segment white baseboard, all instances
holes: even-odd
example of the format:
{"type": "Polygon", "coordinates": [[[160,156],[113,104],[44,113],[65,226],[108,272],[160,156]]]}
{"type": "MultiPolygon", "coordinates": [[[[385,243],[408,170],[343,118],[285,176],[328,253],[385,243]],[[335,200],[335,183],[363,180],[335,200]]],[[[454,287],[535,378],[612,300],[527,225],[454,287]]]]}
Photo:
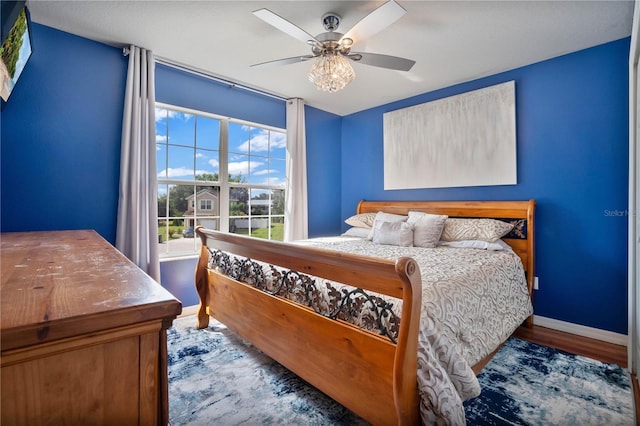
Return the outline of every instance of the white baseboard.
{"type": "Polygon", "coordinates": [[[183,307],[181,314],[180,313],[179,317],[189,316],[190,315],[194,315],[197,313],[198,305],[193,305],[191,306],[183,307]]]}
{"type": "Polygon", "coordinates": [[[627,335],[590,327],[562,321],[550,318],[534,315],[533,322],[536,325],[585,337],[591,338],[623,346],[627,346],[628,341],[628,337],[627,335]]]}

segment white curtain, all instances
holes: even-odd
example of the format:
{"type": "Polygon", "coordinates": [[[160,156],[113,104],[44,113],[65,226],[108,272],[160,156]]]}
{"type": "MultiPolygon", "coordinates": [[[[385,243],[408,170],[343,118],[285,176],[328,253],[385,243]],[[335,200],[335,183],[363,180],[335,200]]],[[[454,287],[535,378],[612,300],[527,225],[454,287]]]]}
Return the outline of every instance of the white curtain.
{"type": "Polygon", "coordinates": [[[129,57],[122,130],[119,199],[117,223],[116,248],[154,279],[160,282],[160,272],[158,256],[156,167],[154,59],[152,52],[132,45],[129,49],[129,57]]]}
{"type": "Polygon", "coordinates": [[[287,155],[286,159],[287,179],[287,185],[285,209],[285,224],[284,241],[290,241],[308,238],[308,217],[307,194],[306,148],[304,104],[302,99],[295,98],[286,100],[287,155]]]}

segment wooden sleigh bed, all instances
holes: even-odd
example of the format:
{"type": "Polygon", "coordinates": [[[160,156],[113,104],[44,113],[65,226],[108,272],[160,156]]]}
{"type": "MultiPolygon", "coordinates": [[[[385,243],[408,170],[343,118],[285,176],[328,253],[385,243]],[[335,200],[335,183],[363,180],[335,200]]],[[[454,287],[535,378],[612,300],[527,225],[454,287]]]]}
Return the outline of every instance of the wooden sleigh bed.
{"type": "MultiPolygon", "coordinates": [[[[401,257],[395,261],[295,244],[274,242],[214,231],[198,227],[196,231],[202,241],[201,254],[196,268],[195,279],[200,301],[197,317],[198,328],[207,328],[211,316],[309,383],[373,424],[420,424],[419,398],[417,386],[418,342],[422,300],[421,270],[415,260],[408,257],[401,257]],[[391,340],[385,336],[357,327],[346,321],[322,315],[308,307],[273,295],[246,283],[246,279],[210,266],[212,252],[227,253],[253,261],[259,261],[288,271],[348,285],[363,290],[403,299],[397,338],[391,340]]],[[[356,214],[382,212],[405,215],[410,211],[444,215],[454,218],[485,218],[518,220],[526,232],[518,238],[502,238],[522,260],[529,297],[532,293],[534,272],[534,200],[516,201],[433,202],[427,201],[360,201],[356,214]]],[[[484,365],[485,359],[476,365],[484,365]]]]}

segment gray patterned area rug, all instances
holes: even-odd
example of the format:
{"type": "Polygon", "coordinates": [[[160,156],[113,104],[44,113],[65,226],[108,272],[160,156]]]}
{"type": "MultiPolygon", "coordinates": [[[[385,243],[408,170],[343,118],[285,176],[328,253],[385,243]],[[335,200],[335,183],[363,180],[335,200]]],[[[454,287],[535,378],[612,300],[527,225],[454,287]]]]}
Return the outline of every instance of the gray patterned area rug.
{"type": "MultiPolygon", "coordinates": [[[[353,413],[315,389],[213,320],[207,329],[195,330],[195,316],[188,316],[176,320],[168,332],[169,408],[170,425],[363,425],[367,423],[353,413]]],[[[467,402],[465,407],[468,425],[621,425],[633,424],[633,399],[629,375],[619,367],[511,338],[478,376],[483,390],[480,397],[467,402]]]]}
{"type": "Polygon", "coordinates": [[[511,337],[478,375],[482,390],[480,396],[464,403],[468,425],[579,425],[583,426],[598,425],[634,425],[634,402],[631,380],[628,372],[616,364],[610,364],[517,339],[511,337]]]}
{"type": "Polygon", "coordinates": [[[239,338],[220,323],[212,319],[207,329],[197,330],[195,316],[187,316],[176,320],[168,332],[169,414],[170,426],[185,425],[340,425],[366,425],[364,421],[347,409],[308,384],[254,347],[239,338]]]}

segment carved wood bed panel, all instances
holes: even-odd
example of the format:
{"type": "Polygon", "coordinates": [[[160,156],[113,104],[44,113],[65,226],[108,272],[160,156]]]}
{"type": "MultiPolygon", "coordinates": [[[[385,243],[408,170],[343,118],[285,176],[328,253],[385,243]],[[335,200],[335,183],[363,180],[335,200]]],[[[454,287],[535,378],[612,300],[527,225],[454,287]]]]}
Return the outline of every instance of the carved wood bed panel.
{"type": "MultiPolygon", "coordinates": [[[[198,328],[206,328],[211,316],[314,386],[370,422],[377,424],[420,424],[416,380],[418,334],[421,304],[421,271],[413,259],[404,257],[394,261],[297,245],[257,239],[199,228],[195,230],[202,240],[202,248],[195,274],[196,287],[199,295],[198,328]],[[402,299],[403,306],[396,343],[383,336],[357,327],[347,322],[318,314],[310,308],[270,294],[209,267],[210,249],[262,262],[282,268],[402,299]]],[[[380,202],[360,201],[357,213],[384,211],[403,215],[411,210],[459,217],[521,219],[527,228],[526,239],[504,239],[522,259],[527,275],[528,288],[531,294],[534,272],[534,201],[427,202],[423,201],[380,202]]]]}

